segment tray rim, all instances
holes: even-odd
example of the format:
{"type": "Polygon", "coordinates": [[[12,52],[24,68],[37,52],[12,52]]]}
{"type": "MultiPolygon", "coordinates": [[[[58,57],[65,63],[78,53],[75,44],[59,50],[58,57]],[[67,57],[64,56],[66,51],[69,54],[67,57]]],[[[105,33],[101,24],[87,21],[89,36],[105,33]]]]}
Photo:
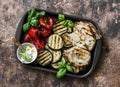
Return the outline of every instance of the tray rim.
{"type": "MultiPolygon", "coordinates": [[[[100,56],[102,44],[102,38],[100,38],[100,39],[96,41],[95,52],[94,50],[93,61],[91,67],[88,72],[83,75],[73,74],[67,73],[66,76],[69,76],[77,78],[82,78],[86,77],[91,74],[96,67],[98,60],[100,56]]],[[[56,70],[48,68],[38,67],[40,66],[36,67],[32,66],[33,65],[22,64],[18,59],[16,55],[17,46],[14,44],[14,53],[16,58],[21,65],[25,67],[29,67],[30,68],[39,70],[49,72],[55,73],[59,70],[56,70]]],[[[20,38],[22,31],[23,30],[18,28],[21,26],[21,29],[23,24],[23,23],[27,15],[27,11],[28,12],[27,10],[19,22],[17,28],[16,27],[15,38],[18,39],[20,42],[20,39],[21,37],[20,38]]],[[[74,16],[62,13],[67,17],[72,18],[70,19],[75,18],[73,19],[77,18],[78,20],[82,20],[91,22],[96,28],[99,32],[100,34],[100,29],[97,23],[91,20],[92,19],[82,18],[78,16],[74,16]]],[[[53,14],[55,15],[62,14],[58,12],[52,12],[47,10],[35,8],[37,11],[44,11],[50,14],[53,14]]]]}

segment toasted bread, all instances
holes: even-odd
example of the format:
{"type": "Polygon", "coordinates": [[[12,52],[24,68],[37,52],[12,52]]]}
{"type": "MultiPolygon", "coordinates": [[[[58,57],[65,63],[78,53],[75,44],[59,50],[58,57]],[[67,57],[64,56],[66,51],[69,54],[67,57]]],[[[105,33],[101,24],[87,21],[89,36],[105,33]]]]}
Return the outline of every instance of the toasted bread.
{"type": "Polygon", "coordinates": [[[85,66],[89,64],[91,60],[91,53],[89,51],[82,48],[78,46],[76,46],[69,49],[65,50],[64,51],[63,55],[68,62],[72,65],[76,67],[85,66]]]}

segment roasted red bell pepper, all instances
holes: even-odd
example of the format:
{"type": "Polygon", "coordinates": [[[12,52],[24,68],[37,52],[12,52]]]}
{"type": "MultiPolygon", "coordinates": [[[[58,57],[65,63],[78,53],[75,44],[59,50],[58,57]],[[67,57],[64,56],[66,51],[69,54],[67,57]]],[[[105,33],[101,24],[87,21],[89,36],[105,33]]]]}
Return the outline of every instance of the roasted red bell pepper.
{"type": "Polygon", "coordinates": [[[45,38],[52,34],[52,30],[44,29],[46,28],[41,28],[41,30],[40,31],[44,38],[45,36],[45,38]]]}
{"type": "Polygon", "coordinates": [[[40,20],[40,25],[45,28],[50,30],[50,28],[51,30],[54,23],[54,21],[52,17],[48,16],[45,17],[41,18],[40,18],[39,22],[40,20]]]}
{"type": "Polygon", "coordinates": [[[28,32],[28,33],[24,38],[25,43],[26,42],[30,42],[34,44],[36,46],[37,50],[40,50],[45,48],[45,42],[42,37],[38,37],[41,36],[42,36],[40,32],[37,28],[31,28],[28,32]]]}

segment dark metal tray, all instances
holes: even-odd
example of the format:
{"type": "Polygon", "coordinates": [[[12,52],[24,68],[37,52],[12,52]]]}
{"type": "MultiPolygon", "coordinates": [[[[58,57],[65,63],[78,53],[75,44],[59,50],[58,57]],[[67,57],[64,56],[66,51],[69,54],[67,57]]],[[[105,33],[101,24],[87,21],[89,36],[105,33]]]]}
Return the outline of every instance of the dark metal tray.
{"type": "MultiPolygon", "coordinates": [[[[96,44],[92,52],[91,51],[92,57],[92,58],[91,62],[88,67],[86,67],[83,71],[78,74],[68,73],[65,75],[78,78],[82,78],[87,76],[94,70],[99,58],[101,50],[102,40],[100,39],[96,41],[96,44]]],[[[22,41],[24,34],[22,30],[22,28],[23,24],[27,22],[27,14],[28,16],[27,11],[22,18],[19,23],[16,31],[15,38],[22,43],[22,41]]],[[[23,66],[35,69],[46,71],[50,72],[57,73],[57,70],[54,69],[48,66],[44,67],[41,66],[36,64],[37,63],[27,64],[23,64],[21,63],[23,66]]],[[[85,21],[90,22],[96,27],[97,31],[101,31],[99,30],[99,26],[93,21],[88,19],[77,17],[72,16],[64,14],[66,18],[71,20],[74,21],[85,21]]],[[[47,15],[51,15],[52,17],[57,18],[59,13],[51,12],[45,10],[39,9],[35,9],[38,11],[45,11],[47,15]]],[[[17,47],[18,46],[14,45],[15,56],[17,60],[18,59],[16,55],[17,47]]]]}

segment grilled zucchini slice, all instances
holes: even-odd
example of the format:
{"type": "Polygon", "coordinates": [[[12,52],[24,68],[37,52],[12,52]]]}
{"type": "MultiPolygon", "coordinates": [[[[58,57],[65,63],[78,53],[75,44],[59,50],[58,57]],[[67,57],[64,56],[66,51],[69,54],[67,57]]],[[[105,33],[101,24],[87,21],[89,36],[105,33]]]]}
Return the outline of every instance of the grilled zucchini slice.
{"type": "Polygon", "coordinates": [[[64,33],[62,36],[64,42],[64,46],[67,47],[71,47],[73,45],[71,39],[70,41],[70,36],[69,38],[68,33],[64,33]]]}
{"type": "Polygon", "coordinates": [[[62,25],[62,22],[64,21],[57,21],[53,27],[53,31],[55,34],[59,34],[60,35],[66,32],[70,32],[68,33],[72,32],[72,28],[67,27],[62,25]]]}
{"type": "Polygon", "coordinates": [[[43,65],[41,66],[45,66],[51,63],[52,61],[52,56],[51,52],[45,49],[46,50],[41,50],[38,54],[37,60],[38,64],[43,65]]]}
{"type": "MultiPolygon", "coordinates": [[[[57,62],[50,65],[55,69],[59,69],[59,67],[57,63],[60,61],[57,62]]],[[[61,61],[62,61],[66,62],[64,57],[62,57],[61,61]]]]}
{"type": "Polygon", "coordinates": [[[57,51],[50,49],[46,44],[46,49],[48,49],[52,54],[53,58],[52,63],[56,63],[57,62],[61,59],[61,55],[62,55],[60,50],[55,50],[57,51]]]}
{"type": "Polygon", "coordinates": [[[58,62],[60,60],[61,56],[61,51],[54,51],[52,50],[51,52],[53,56],[53,60],[52,63],[58,62]]]}
{"type": "Polygon", "coordinates": [[[48,45],[51,49],[58,50],[62,48],[63,46],[63,41],[61,37],[62,36],[60,36],[56,34],[52,34],[48,39],[48,45]]]}

